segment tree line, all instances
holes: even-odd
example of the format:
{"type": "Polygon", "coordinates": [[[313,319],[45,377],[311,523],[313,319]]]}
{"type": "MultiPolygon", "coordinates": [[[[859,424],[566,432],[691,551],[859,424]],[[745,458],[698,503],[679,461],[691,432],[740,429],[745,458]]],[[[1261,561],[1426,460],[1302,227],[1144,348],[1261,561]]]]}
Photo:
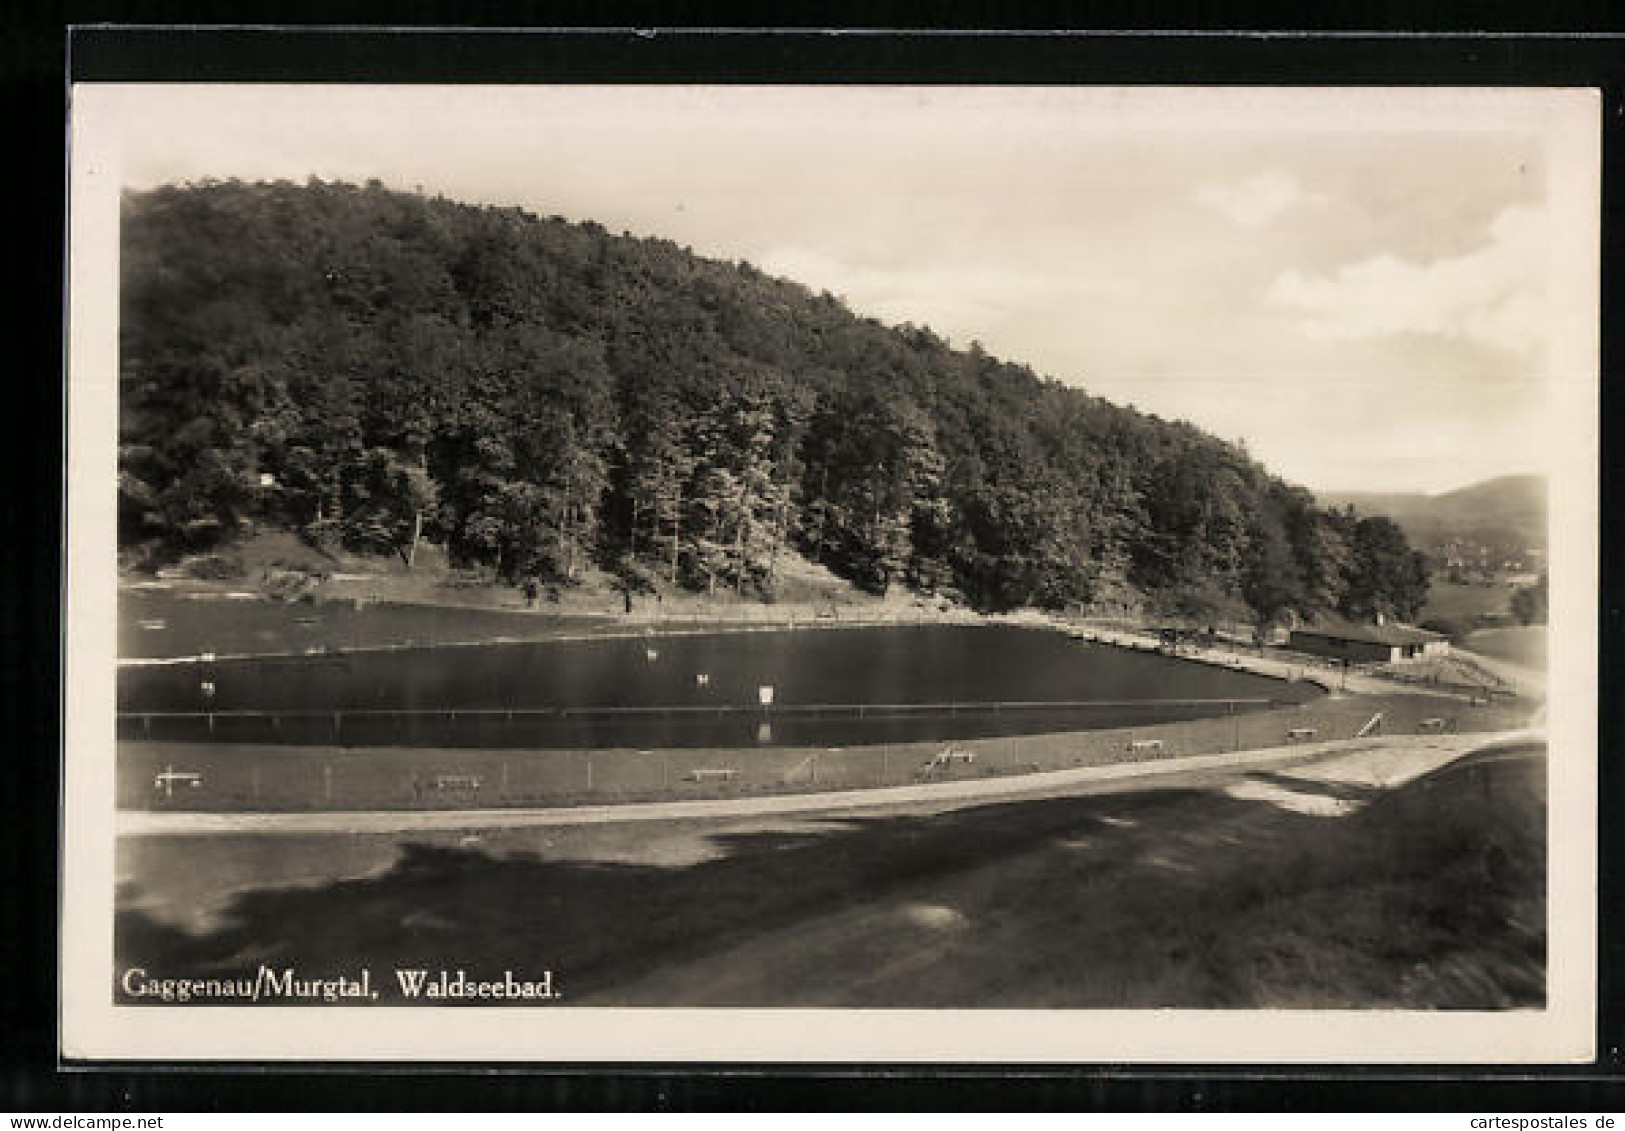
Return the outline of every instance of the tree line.
{"type": "Polygon", "coordinates": [[[632,586],[660,585],[770,599],[787,555],[801,554],[877,594],[896,584],[977,606],[1139,610],[1191,622],[1244,618],[1266,625],[1329,615],[1414,617],[1426,596],[1425,564],[1390,520],[1318,507],[1309,493],[1270,474],[1244,451],[1186,424],[1120,407],[910,324],[892,328],[852,313],[840,299],[660,240],[611,235],[599,225],[314,178],[306,183],[205,182],[126,194],[121,212],[120,545],[181,553],[231,541],[248,522],[292,529],[313,542],[413,558],[424,539],[507,580],[570,583],[605,569],[632,586]]]}

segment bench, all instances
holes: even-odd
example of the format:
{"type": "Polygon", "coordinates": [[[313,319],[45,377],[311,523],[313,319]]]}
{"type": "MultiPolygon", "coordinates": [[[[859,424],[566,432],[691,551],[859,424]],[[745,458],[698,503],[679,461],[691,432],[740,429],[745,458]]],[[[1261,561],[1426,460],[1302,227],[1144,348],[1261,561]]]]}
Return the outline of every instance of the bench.
{"type": "Polygon", "coordinates": [[[1419,732],[1440,732],[1444,730],[1446,723],[1444,719],[1440,718],[1428,718],[1421,720],[1418,724],[1418,728],[1419,732]]]}
{"type": "Polygon", "coordinates": [[[916,776],[923,776],[930,775],[941,769],[947,769],[956,761],[972,765],[975,761],[975,754],[971,751],[949,747],[934,755],[920,766],[916,776]]]}
{"type": "Polygon", "coordinates": [[[1317,732],[1316,728],[1307,727],[1289,729],[1286,734],[1287,739],[1294,741],[1316,737],[1317,732]]]}
{"type": "Polygon", "coordinates": [[[1148,740],[1131,740],[1128,745],[1129,752],[1159,751],[1163,749],[1163,742],[1159,739],[1150,739],[1148,740]]]}
{"type": "Polygon", "coordinates": [[[686,775],[687,780],[698,782],[711,780],[732,781],[740,772],[734,768],[696,768],[686,775]]]}
{"type": "Polygon", "coordinates": [[[437,790],[478,790],[483,782],[480,777],[472,775],[437,775],[432,782],[432,787],[437,790]]]}

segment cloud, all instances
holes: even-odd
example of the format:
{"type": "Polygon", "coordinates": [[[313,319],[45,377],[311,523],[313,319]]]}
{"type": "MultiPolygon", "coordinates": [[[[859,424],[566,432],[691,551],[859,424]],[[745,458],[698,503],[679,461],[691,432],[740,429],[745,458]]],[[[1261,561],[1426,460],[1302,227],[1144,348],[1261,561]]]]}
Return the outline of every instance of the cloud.
{"type": "Polygon", "coordinates": [[[1262,228],[1287,210],[1318,198],[1305,192],[1295,178],[1281,172],[1272,170],[1238,181],[1203,186],[1196,194],[1198,200],[1222,213],[1236,224],[1249,229],[1262,228]]]}
{"type": "Polygon", "coordinates": [[[1544,347],[1548,315],[1545,293],[1546,225],[1543,212],[1522,206],[1504,209],[1492,223],[1487,244],[1465,254],[1416,263],[1385,252],[1342,266],[1329,276],[1309,277],[1294,269],[1279,275],[1266,297],[1270,305],[1299,314],[1301,329],[1311,337],[1337,339],[1416,333],[1454,337],[1521,352],[1535,352],[1544,347]]]}
{"type": "Polygon", "coordinates": [[[1128,294],[1135,289],[1131,280],[1109,279],[1074,269],[1064,271],[1032,264],[1014,265],[995,263],[889,265],[850,261],[802,246],[779,246],[762,255],[757,265],[768,274],[791,278],[811,288],[827,290],[846,299],[857,312],[888,322],[922,325],[963,344],[986,335],[1009,318],[1044,310],[1062,319],[1086,299],[1106,292],[1128,294]]]}

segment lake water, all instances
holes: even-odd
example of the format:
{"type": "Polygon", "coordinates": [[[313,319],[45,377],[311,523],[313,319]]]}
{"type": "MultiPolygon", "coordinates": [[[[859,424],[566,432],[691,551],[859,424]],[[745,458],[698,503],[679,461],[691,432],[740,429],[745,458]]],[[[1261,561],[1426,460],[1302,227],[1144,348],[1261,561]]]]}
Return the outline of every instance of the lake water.
{"type": "Polygon", "coordinates": [[[1076,641],[1053,631],[1005,626],[913,626],[631,637],[191,663],[122,669],[119,678],[120,736],[212,741],[484,746],[681,746],[887,742],[1136,725],[1259,709],[1268,702],[1226,703],[1215,700],[1302,702],[1317,689],[1196,663],[1076,641]],[[191,718],[138,718],[141,712],[191,714],[191,718]]]}

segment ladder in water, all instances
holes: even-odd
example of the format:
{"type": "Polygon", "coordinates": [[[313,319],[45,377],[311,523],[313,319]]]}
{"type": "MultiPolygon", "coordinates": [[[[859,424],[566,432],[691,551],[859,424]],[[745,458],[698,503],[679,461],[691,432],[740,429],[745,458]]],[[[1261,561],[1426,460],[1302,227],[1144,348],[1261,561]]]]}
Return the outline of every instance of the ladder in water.
{"type": "Polygon", "coordinates": [[[1374,714],[1359,730],[1354,737],[1357,738],[1363,738],[1374,731],[1380,724],[1383,717],[1383,712],[1379,711],[1374,714]]]}

